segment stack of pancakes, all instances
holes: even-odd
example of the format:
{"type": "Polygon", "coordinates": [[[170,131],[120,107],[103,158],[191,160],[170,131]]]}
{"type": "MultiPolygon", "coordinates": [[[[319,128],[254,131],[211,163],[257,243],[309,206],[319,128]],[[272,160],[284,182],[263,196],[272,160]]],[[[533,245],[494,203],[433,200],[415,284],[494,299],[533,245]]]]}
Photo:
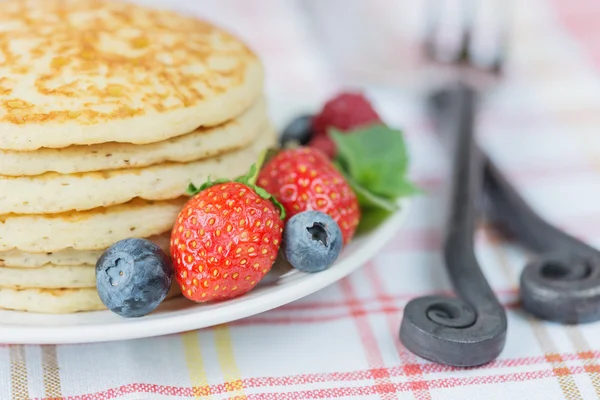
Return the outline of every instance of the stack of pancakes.
{"type": "Polygon", "coordinates": [[[233,178],[243,174],[264,149],[274,144],[275,134],[269,123],[263,95],[263,70],[257,57],[237,38],[205,22],[177,14],[109,0],[9,0],[2,3],[0,15],[0,308],[38,312],[59,313],[103,309],[95,288],[95,263],[105,248],[122,239],[132,237],[151,238],[166,250],[170,229],[185,200],[185,191],[191,182],[198,185],[210,178],[233,178]]]}

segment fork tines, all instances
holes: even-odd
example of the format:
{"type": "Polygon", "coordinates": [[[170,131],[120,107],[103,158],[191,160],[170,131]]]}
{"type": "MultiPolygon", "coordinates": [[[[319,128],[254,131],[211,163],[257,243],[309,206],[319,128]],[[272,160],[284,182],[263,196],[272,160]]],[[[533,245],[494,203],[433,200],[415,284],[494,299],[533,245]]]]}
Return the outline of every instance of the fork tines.
{"type": "Polygon", "coordinates": [[[501,75],[505,53],[507,14],[507,5],[502,0],[490,1],[477,1],[459,0],[456,8],[457,1],[453,1],[455,7],[449,7],[451,1],[429,0],[427,4],[426,13],[425,37],[423,43],[423,51],[426,58],[438,64],[448,64],[458,66],[466,66],[482,70],[495,75],[501,75]]]}

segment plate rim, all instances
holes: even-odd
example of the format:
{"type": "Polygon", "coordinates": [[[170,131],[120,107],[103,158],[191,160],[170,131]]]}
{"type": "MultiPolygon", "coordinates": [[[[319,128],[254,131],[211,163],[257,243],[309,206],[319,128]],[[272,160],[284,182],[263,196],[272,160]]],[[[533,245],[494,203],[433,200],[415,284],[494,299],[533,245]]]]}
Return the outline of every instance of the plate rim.
{"type": "Polygon", "coordinates": [[[79,327],[67,326],[3,325],[0,321],[0,344],[78,344],[97,343],[156,337],[196,330],[234,321],[274,309],[300,299],[323,289],[344,278],[360,268],[383,248],[406,221],[411,208],[412,199],[406,198],[400,201],[400,208],[376,229],[369,233],[367,241],[351,256],[335,264],[336,268],[332,268],[316,274],[299,273],[308,277],[288,287],[284,285],[278,290],[263,296],[258,296],[236,304],[227,305],[207,316],[203,315],[201,319],[194,319],[194,312],[178,315],[165,316],[159,319],[146,319],[142,317],[135,320],[130,320],[125,324],[87,324],[79,327]]]}

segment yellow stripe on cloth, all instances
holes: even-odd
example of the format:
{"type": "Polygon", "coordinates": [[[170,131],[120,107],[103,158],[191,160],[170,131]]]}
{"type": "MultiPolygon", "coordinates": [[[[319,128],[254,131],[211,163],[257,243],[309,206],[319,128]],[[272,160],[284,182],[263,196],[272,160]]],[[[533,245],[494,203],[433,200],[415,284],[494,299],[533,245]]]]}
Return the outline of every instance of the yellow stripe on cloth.
{"type": "MultiPolygon", "coordinates": [[[[526,318],[532,332],[545,355],[546,360],[551,366],[563,395],[566,400],[578,400],[583,398],[571,371],[558,353],[558,350],[544,323],[528,315],[526,318]]],[[[510,265],[508,258],[498,235],[494,231],[488,230],[486,232],[488,238],[493,246],[494,253],[502,268],[505,275],[512,285],[516,287],[518,283],[518,279],[510,265]]]]}
{"type": "Polygon", "coordinates": [[[56,350],[56,346],[52,345],[45,345],[41,347],[43,375],[44,389],[46,398],[51,399],[62,399],[61,384],[56,350]]]}
{"type": "Polygon", "coordinates": [[[578,356],[582,361],[584,368],[590,379],[593,387],[598,398],[600,398],[600,368],[592,351],[590,345],[579,328],[576,326],[568,326],[564,328],[571,342],[577,351],[578,356]]]}
{"type": "Polygon", "coordinates": [[[11,345],[9,354],[10,360],[11,382],[11,398],[14,400],[26,400],[30,399],[28,387],[28,377],[25,352],[25,348],[20,345],[11,345]]]}
{"type": "MultiPolygon", "coordinates": [[[[589,376],[596,394],[600,399],[600,366],[595,362],[595,358],[591,353],[590,346],[580,330],[575,326],[565,328],[568,336],[571,342],[578,352],[579,357],[583,362],[585,370],[589,376]]],[[[579,140],[580,148],[587,157],[587,159],[591,164],[596,172],[600,171],[600,164],[598,157],[597,146],[591,137],[585,130],[583,134],[572,135],[579,140]]],[[[563,122],[565,127],[570,127],[573,122],[572,118],[566,117],[558,118],[563,122]]],[[[574,131],[582,133],[579,129],[574,131]]]]}
{"type": "Polygon", "coordinates": [[[558,350],[551,336],[543,323],[528,316],[528,320],[535,336],[542,350],[547,361],[551,366],[560,387],[566,400],[576,400],[583,399],[582,395],[576,383],[571,371],[563,359],[558,353],[558,350]]]}
{"type": "Polygon", "coordinates": [[[202,357],[198,334],[196,331],[192,331],[181,334],[182,341],[184,349],[184,353],[190,381],[193,388],[194,398],[206,398],[206,396],[210,396],[210,391],[202,357]]]}
{"type": "Polygon", "coordinates": [[[48,399],[62,399],[62,395],[60,386],[60,376],[58,366],[58,360],[56,354],[56,346],[42,346],[42,368],[44,372],[44,393],[48,399]]]}
{"type": "Polygon", "coordinates": [[[247,399],[243,389],[243,384],[239,370],[236,363],[233,350],[233,346],[228,325],[221,325],[214,328],[215,341],[218,359],[224,379],[227,392],[235,395],[234,399],[238,400],[247,399]]]}

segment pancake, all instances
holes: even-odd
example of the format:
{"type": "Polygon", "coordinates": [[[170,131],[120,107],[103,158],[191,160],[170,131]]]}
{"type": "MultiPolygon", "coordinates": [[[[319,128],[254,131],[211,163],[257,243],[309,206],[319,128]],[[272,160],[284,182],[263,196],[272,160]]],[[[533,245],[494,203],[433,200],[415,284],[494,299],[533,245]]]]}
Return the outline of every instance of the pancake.
{"type": "Polygon", "coordinates": [[[15,176],[24,176],[39,175],[48,172],[56,172],[62,174],[129,168],[137,168],[167,162],[189,162],[215,156],[230,151],[246,147],[267,127],[266,102],[262,99],[240,116],[213,128],[201,128],[191,133],[160,142],[141,145],[118,143],[111,143],[83,146],[72,146],[60,149],[43,148],[35,151],[16,151],[0,150],[0,175],[15,176]]]}
{"type": "MultiPolygon", "coordinates": [[[[36,268],[50,265],[63,266],[94,265],[105,250],[82,250],[66,249],[61,251],[46,253],[32,253],[15,250],[0,252],[0,267],[23,268],[36,268]]],[[[170,232],[148,238],[168,254],[170,237],[170,232]]]]}
{"type": "Polygon", "coordinates": [[[43,267],[26,269],[18,268],[0,267],[0,282],[2,287],[15,289],[30,288],[44,288],[49,289],[72,288],[87,288],[91,287],[95,288],[95,264],[93,265],[63,266],[48,265],[43,267]]]}
{"type": "MultiPolygon", "coordinates": [[[[4,309],[39,313],[62,314],[89,311],[106,310],[97,293],[96,288],[70,289],[38,289],[34,288],[18,289],[0,287],[0,309],[4,309]]],[[[180,295],[180,291],[177,285],[172,285],[171,291],[168,293],[167,298],[172,298],[180,295]]]]}
{"type": "Polygon", "coordinates": [[[102,310],[106,309],[99,297],[95,288],[73,289],[17,289],[0,287],[0,309],[54,314],[73,313],[77,312],[102,310]]]}
{"type": "Polygon", "coordinates": [[[148,237],[161,234],[170,230],[178,214],[188,198],[184,197],[179,199],[157,202],[136,199],[128,203],[112,207],[95,209],[82,212],[72,212],[48,215],[5,215],[0,217],[0,251],[6,251],[15,249],[31,253],[52,252],[71,248],[77,250],[98,250],[105,249],[120,240],[132,237],[148,237]]]}
{"type": "Polygon", "coordinates": [[[70,146],[114,142],[141,144],[152,143],[189,133],[201,126],[216,126],[240,114],[259,98],[263,89],[264,73],[260,61],[246,45],[230,34],[204,21],[169,11],[155,10],[125,2],[97,0],[8,0],[2,2],[0,19],[0,148],[7,150],[35,150],[42,147],[59,148],[70,146]]]}
{"type": "Polygon", "coordinates": [[[214,158],[188,163],[166,163],[139,169],[127,169],[66,175],[51,173],[30,177],[0,177],[0,214],[44,214],[59,213],[74,210],[87,210],[99,207],[105,207],[125,203],[135,198],[141,198],[149,200],[163,200],[176,198],[183,195],[191,182],[200,185],[209,178],[235,178],[246,173],[251,164],[256,162],[261,152],[275,143],[275,132],[271,129],[261,135],[250,147],[214,158]]]}

